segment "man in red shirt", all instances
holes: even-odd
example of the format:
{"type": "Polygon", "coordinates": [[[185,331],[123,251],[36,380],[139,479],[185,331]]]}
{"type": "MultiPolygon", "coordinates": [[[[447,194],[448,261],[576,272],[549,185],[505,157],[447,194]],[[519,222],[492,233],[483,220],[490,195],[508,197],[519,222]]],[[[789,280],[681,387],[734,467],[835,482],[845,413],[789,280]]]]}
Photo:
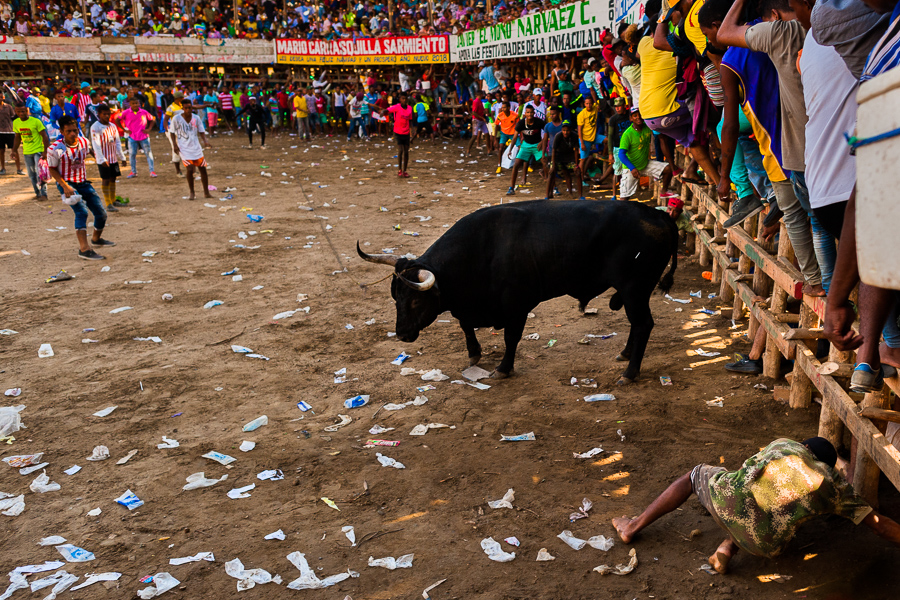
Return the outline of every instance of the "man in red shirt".
{"type": "Polygon", "coordinates": [[[399,99],[399,104],[394,105],[389,108],[388,112],[393,119],[394,123],[393,129],[395,134],[398,148],[398,177],[405,178],[410,177],[407,172],[409,157],[410,133],[410,124],[412,119],[413,113],[412,107],[408,105],[407,93],[401,92],[399,99]]]}
{"type": "Polygon", "coordinates": [[[91,144],[87,139],[79,135],[78,123],[73,117],[66,115],[59,118],[58,123],[62,138],[53,143],[47,151],[47,158],[51,177],[55,180],[64,200],[70,199],[74,196],[81,196],[72,206],[75,217],[75,229],[80,249],[78,254],[80,258],[87,260],[103,260],[105,257],[96,253],[91,246],[115,246],[114,242],[103,239],[101,235],[106,223],[107,214],[102,201],[86,178],[85,159],[91,152],[91,144]],[[88,243],[86,227],[89,209],[94,216],[94,230],[90,245],[88,243]]]}
{"type": "Polygon", "coordinates": [[[471,139],[466,151],[466,158],[470,155],[471,150],[476,141],[483,135],[487,141],[487,151],[491,152],[491,140],[490,131],[488,126],[486,113],[484,105],[485,94],[483,90],[478,92],[477,96],[472,101],[472,128],[471,139]]]}
{"type": "Polygon", "coordinates": [[[279,83],[277,87],[276,97],[278,102],[280,112],[280,116],[283,126],[289,127],[290,123],[289,114],[289,99],[287,94],[279,83]]]}

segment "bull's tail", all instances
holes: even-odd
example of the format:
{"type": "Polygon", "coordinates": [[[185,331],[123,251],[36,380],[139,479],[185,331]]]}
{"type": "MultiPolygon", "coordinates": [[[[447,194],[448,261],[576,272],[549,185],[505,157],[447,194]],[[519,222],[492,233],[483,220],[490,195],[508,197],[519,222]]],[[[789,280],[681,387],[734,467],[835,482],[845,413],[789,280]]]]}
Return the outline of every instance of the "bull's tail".
{"type": "Polygon", "coordinates": [[[668,271],[664,274],[659,283],[658,286],[664,293],[668,293],[674,284],[674,274],[677,268],[677,237],[676,242],[672,250],[671,259],[671,266],[668,271]]]}

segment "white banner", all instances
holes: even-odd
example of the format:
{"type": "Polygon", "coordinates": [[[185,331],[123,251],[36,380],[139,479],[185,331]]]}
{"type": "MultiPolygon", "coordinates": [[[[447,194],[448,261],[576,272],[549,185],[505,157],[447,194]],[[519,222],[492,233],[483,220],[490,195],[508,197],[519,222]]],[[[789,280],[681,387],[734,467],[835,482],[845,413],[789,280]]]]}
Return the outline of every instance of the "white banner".
{"type": "Polygon", "coordinates": [[[612,25],[616,0],[582,0],[571,4],[556,7],[550,10],[527,15],[513,21],[463,33],[451,37],[450,62],[468,62],[548,55],[600,48],[600,33],[612,25]]]}
{"type": "Polygon", "coordinates": [[[640,23],[645,15],[645,10],[646,0],[614,0],[615,6],[615,22],[617,25],[622,22],[630,24],[635,23],[640,23]]]}

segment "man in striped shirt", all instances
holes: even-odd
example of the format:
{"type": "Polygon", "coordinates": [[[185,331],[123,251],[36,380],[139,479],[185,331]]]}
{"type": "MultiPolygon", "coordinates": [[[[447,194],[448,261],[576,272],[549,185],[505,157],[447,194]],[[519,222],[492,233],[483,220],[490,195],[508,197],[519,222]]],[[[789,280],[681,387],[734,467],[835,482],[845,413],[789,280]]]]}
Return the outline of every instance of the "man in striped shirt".
{"type": "Polygon", "coordinates": [[[118,212],[118,208],[114,204],[116,197],[116,180],[121,174],[119,162],[126,163],[117,126],[110,122],[111,111],[108,105],[100,104],[96,109],[98,121],[91,126],[90,137],[96,161],[102,182],[101,186],[107,212],[118,212]]]}
{"type": "Polygon", "coordinates": [[[81,197],[72,206],[75,217],[75,226],[79,247],[79,257],[88,260],[101,260],[105,258],[94,251],[91,246],[115,246],[115,243],[101,238],[107,216],[102,201],[86,178],[85,159],[91,153],[90,142],[79,135],[78,122],[67,114],[58,120],[62,138],[53,143],[47,151],[47,158],[51,177],[55,180],[64,200],[77,196],[81,197]],[[88,209],[94,216],[94,232],[89,245],[87,236],[87,225],[88,209]]]}
{"type": "Polygon", "coordinates": [[[85,123],[85,119],[88,105],[91,104],[91,100],[90,96],[91,92],[91,88],[90,84],[86,82],[82,82],[80,88],[80,92],[74,95],[72,102],[77,107],[80,121],[81,123],[85,123]]]}
{"type": "Polygon", "coordinates": [[[229,125],[234,132],[235,117],[234,102],[231,92],[223,91],[218,94],[219,102],[221,107],[222,117],[229,125]]]}

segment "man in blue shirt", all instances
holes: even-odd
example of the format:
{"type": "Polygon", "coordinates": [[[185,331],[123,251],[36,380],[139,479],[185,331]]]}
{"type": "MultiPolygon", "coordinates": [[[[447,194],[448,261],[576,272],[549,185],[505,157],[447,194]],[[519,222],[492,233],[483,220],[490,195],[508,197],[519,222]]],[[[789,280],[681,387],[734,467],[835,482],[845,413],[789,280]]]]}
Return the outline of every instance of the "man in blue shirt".
{"type": "Polygon", "coordinates": [[[486,65],[483,61],[478,64],[481,69],[477,78],[484,81],[487,88],[487,93],[490,94],[497,92],[501,86],[495,75],[495,70],[499,68],[499,61],[493,65],[486,65]]]}
{"type": "Polygon", "coordinates": [[[50,119],[55,129],[59,129],[58,123],[58,119],[65,115],[72,116],[80,126],[80,119],[77,108],[74,104],[66,102],[64,93],[58,90],[55,96],[56,104],[51,108],[50,115],[50,119]]]}
{"type": "Polygon", "coordinates": [[[429,136],[433,142],[435,141],[434,132],[431,126],[428,111],[428,107],[420,94],[416,94],[416,103],[414,106],[414,111],[416,115],[417,130],[413,136],[411,141],[416,139],[420,134],[424,137],[429,136]]]}

